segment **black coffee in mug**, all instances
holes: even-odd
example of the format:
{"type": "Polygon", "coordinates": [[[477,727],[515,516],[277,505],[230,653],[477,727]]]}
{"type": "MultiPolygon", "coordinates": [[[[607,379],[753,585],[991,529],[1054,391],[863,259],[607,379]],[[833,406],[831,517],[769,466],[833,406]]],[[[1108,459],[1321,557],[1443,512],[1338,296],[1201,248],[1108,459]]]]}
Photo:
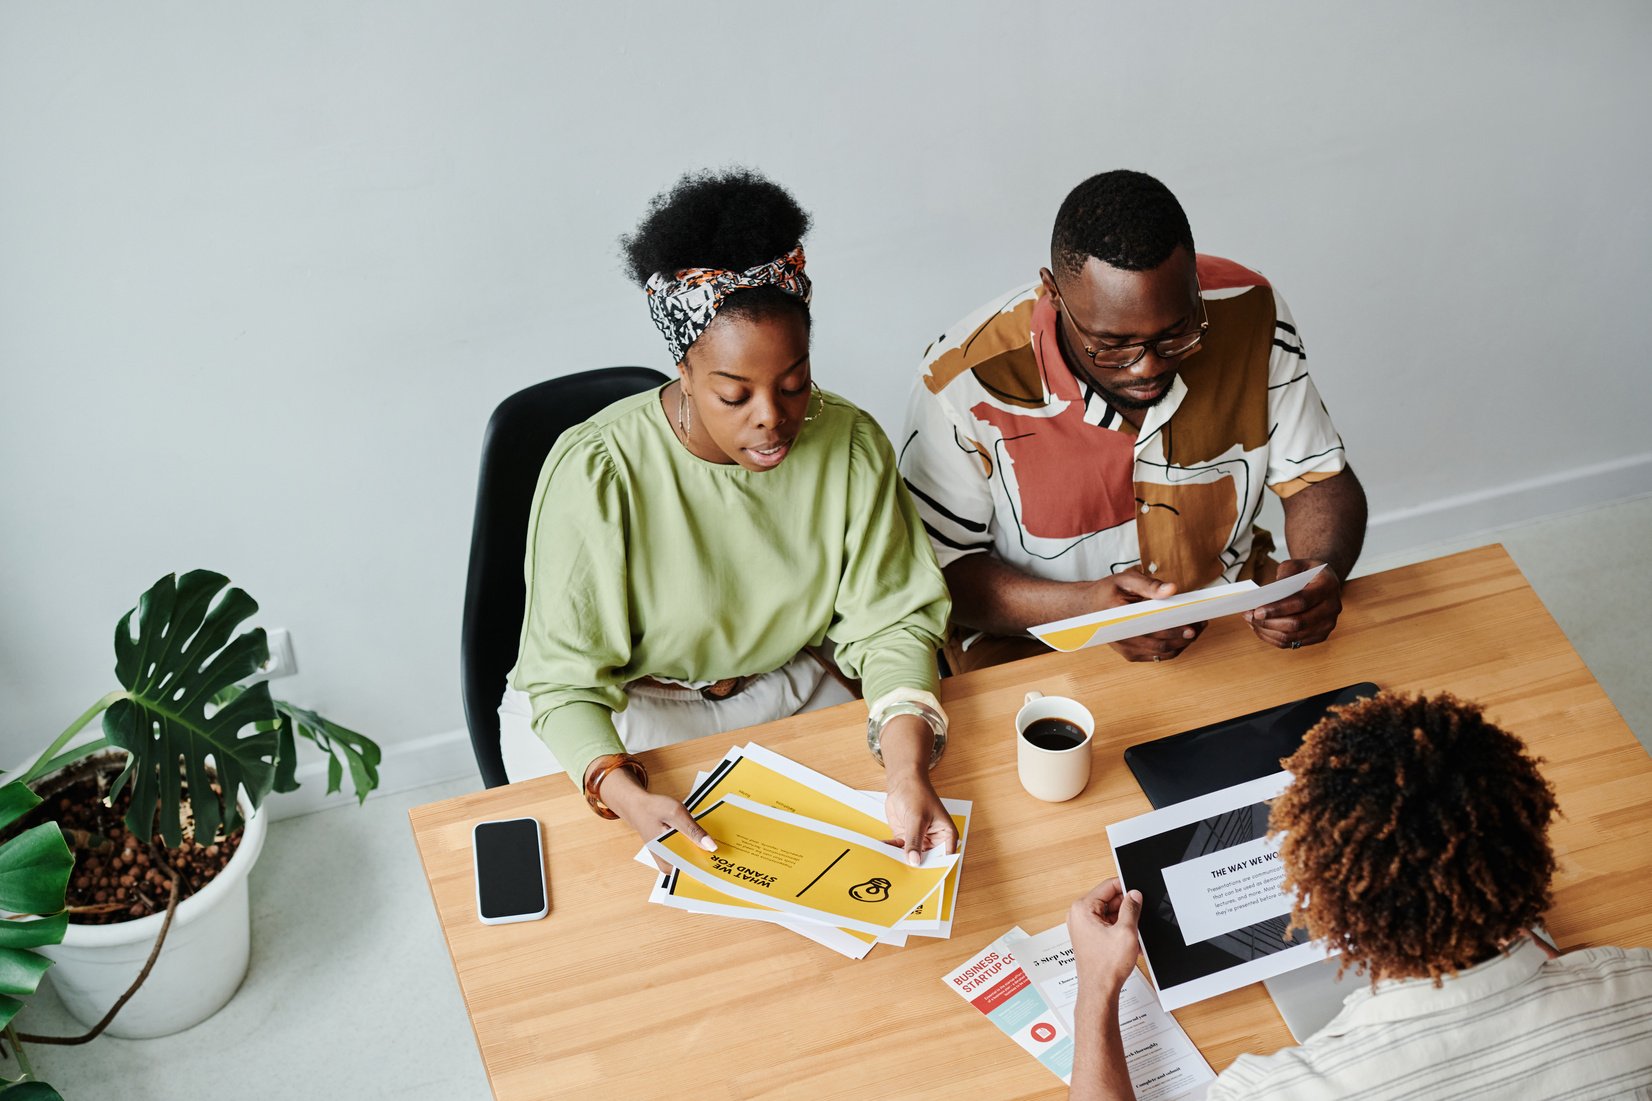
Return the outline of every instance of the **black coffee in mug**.
{"type": "Polygon", "coordinates": [[[1066,719],[1047,717],[1032,722],[1024,729],[1023,736],[1030,744],[1039,749],[1057,751],[1075,748],[1083,743],[1086,737],[1084,730],[1076,724],[1066,719]]]}

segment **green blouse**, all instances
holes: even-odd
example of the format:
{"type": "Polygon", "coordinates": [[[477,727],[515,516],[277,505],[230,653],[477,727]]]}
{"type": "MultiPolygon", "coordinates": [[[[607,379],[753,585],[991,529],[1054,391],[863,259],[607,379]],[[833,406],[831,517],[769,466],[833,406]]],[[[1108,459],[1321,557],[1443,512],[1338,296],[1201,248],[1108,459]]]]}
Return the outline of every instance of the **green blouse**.
{"type": "Polygon", "coordinates": [[[534,728],[577,784],[595,757],[624,751],[611,718],[627,704],[623,685],[644,675],[698,683],[776,670],[807,646],[833,639],[837,662],[847,675],[862,678],[865,699],[874,701],[895,688],[936,689],[936,654],[950,611],[950,599],[921,522],[900,480],[892,447],[869,414],[828,393],[819,416],[805,424],[783,464],[764,473],[702,460],[682,447],[668,421],[656,389],[619,401],[561,436],[542,468],[532,507],[526,557],[526,610],[512,683],[531,698],[534,728]]]}

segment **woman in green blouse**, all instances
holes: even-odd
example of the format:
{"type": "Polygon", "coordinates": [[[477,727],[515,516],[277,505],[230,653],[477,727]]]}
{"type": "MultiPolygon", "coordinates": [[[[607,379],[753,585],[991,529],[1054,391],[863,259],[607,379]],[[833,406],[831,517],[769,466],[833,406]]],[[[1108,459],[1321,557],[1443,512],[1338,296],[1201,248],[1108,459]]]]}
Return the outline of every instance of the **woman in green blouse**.
{"type": "Polygon", "coordinates": [[[951,606],[925,532],[900,482],[891,446],[868,414],[812,385],[809,289],[800,242],[809,219],[784,189],[748,172],[686,177],[659,198],[624,248],[677,366],[678,377],[663,388],[620,401],[562,436],[543,466],[532,511],[527,552],[527,607],[512,684],[531,704],[532,728],[604,816],[621,818],[646,839],[672,827],[715,847],[676,798],[651,792],[632,750],[782,717],[829,697],[824,645],[843,674],[859,679],[870,708],[868,743],[885,767],[890,826],[914,862],[926,847],[954,848],[956,833],[927,776],[945,742],[945,715],[935,698],[937,649],[951,606]]]}

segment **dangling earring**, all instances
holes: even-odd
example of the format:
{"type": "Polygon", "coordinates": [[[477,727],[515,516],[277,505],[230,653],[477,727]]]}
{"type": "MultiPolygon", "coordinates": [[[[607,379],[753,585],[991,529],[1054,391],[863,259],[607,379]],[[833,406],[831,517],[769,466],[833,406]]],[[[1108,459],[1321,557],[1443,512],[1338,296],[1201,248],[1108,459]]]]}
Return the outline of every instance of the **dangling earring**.
{"type": "Polygon", "coordinates": [[[811,385],[814,395],[814,411],[805,415],[804,422],[808,423],[818,418],[824,410],[824,393],[811,379],[811,385]]]}
{"type": "Polygon", "coordinates": [[[692,432],[692,411],[685,391],[679,385],[679,405],[677,413],[677,424],[685,443],[692,432]]]}

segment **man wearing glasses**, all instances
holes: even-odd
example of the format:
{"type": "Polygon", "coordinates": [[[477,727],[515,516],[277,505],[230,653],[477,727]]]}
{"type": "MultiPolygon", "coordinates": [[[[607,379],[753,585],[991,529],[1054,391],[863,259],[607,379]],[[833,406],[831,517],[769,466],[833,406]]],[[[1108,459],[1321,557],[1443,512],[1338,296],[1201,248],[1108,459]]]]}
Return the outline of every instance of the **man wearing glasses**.
{"type": "MultiPolygon", "coordinates": [[[[954,596],[953,633],[943,653],[954,673],[1016,659],[1045,649],[1025,633],[1030,626],[1111,606],[1243,579],[1272,580],[1324,563],[1329,567],[1301,593],[1246,616],[1256,636],[1270,645],[1293,649],[1323,641],[1337,623],[1343,584],[1363,544],[1367,502],[1307,369],[1306,353],[1286,303],[1262,276],[1226,259],[1196,254],[1187,217],[1171,191],[1151,176],[1123,170],[1096,175],[1073,190],[1057,212],[1050,262],[1035,282],[999,297],[945,332],[929,347],[899,443],[901,471],[912,491],[954,596]],[[1254,525],[1264,485],[1282,498],[1289,558],[1274,566],[1272,535],[1254,525]]],[[[1114,644],[1129,660],[1171,660],[1197,638],[1203,623],[1114,644]]]]}

